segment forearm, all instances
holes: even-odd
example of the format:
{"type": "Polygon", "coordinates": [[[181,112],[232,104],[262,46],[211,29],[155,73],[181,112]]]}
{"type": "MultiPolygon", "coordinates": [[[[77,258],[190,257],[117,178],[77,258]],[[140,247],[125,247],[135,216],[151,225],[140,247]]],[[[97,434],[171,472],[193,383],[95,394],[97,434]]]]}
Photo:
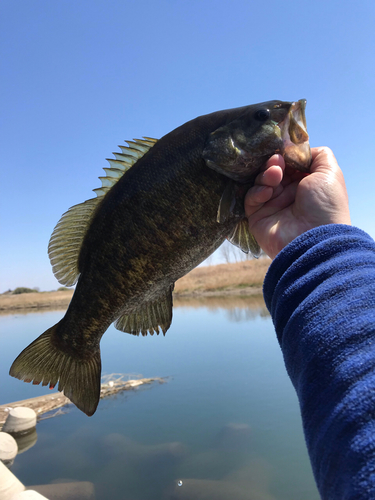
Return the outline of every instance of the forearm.
{"type": "Polygon", "coordinates": [[[288,372],[296,390],[299,399],[306,440],[314,473],[322,499],[337,500],[375,498],[375,243],[368,235],[357,229],[349,226],[331,225],[314,229],[296,239],[281,252],[272,264],[266,278],[264,288],[265,301],[271,313],[288,372]]]}

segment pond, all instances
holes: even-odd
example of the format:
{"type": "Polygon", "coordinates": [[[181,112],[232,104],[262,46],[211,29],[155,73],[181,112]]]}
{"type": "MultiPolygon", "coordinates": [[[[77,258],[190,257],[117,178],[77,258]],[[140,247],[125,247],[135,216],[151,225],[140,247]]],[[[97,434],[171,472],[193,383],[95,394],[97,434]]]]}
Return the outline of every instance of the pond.
{"type": "MultiPolygon", "coordinates": [[[[95,415],[89,418],[73,406],[68,406],[66,414],[41,421],[37,426],[38,438],[34,446],[16,457],[11,470],[26,486],[73,481],[87,481],[93,483],[96,499],[127,500],[318,500],[319,496],[313,478],[304,441],[297,398],[286,372],[271,320],[260,297],[231,297],[176,300],[172,325],[166,336],[136,337],[119,332],[112,325],[103,337],[101,345],[103,373],[141,374],[145,377],[168,377],[166,384],[156,384],[101,401],[95,415]]],[[[9,377],[8,370],[13,360],[25,346],[63,316],[63,311],[0,316],[0,405],[50,392],[47,387],[33,386],[9,377]]]]}

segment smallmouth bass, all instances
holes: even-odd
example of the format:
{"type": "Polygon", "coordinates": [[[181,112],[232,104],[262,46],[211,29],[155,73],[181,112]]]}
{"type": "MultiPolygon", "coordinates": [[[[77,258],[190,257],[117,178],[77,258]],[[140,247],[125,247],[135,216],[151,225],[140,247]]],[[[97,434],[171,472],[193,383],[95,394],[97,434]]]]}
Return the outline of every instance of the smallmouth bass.
{"type": "Polygon", "coordinates": [[[166,333],[172,321],[172,293],[175,281],[186,274],[204,260],[221,245],[226,238],[246,252],[251,251],[256,257],[261,250],[249,230],[243,209],[244,196],[268,158],[275,153],[283,154],[287,165],[308,173],[311,159],[305,116],[305,100],[294,102],[272,101],[208,114],[189,121],[158,140],[149,138],[130,141],[110,161],[101,188],[95,190],[97,197],[70,208],[61,218],[54,230],[49,243],[49,255],[55,276],[63,286],[77,286],[65,316],[28,346],[15,360],[9,374],[24,381],[59,388],[77,407],[90,416],[95,412],[99,401],[101,368],[100,339],[113,321],[117,329],[136,335],[166,333]]]}

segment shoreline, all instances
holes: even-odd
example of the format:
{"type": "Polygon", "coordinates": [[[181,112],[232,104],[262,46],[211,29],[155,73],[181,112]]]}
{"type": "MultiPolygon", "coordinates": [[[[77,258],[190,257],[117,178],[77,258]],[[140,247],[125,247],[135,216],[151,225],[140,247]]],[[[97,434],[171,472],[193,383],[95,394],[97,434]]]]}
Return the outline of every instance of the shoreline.
{"type": "MultiPolygon", "coordinates": [[[[41,292],[22,294],[16,296],[12,295],[0,297],[0,316],[20,313],[24,314],[36,312],[44,312],[62,310],[67,309],[74,291],[66,291],[64,292],[41,292]],[[10,300],[3,300],[9,297],[13,299],[20,296],[21,298],[14,301],[10,300]]],[[[228,287],[228,288],[212,290],[197,290],[178,292],[173,294],[174,305],[178,307],[179,300],[189,299],[201,299],[217,297],[246,297],[262,295],[262,286],[248,286],[239,288],[228,287]]]]}
{"type": "MultiPolygon", "coordinates": [[[[197,267],[176,282],[173,297],[176,307],[180,299],[191,298],[200,299],[214,297],[240,297],[262,295],[262,285],[271,260],[267,258],[261,258],[257,260],[251,260],[234,263],[222,264],[211,266],[197,267]]],[[[74,290],[70,289],[65,291],[58,291],[23,293],[14,295],[10,293],[0,294],[0,315],[18,313],[39,312],[57,310],[63,310],[67,308],[72,297],[74,290]]]]}

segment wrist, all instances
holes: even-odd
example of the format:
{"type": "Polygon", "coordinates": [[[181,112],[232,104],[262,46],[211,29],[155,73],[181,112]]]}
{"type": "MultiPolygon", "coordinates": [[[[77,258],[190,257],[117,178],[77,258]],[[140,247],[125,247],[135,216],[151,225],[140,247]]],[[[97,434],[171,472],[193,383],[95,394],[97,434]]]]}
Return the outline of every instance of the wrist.
{"type": "Polygon", "coordinates": [[[362,247],[367,240],[373,251],[374,241],[369,235],[360,229],[349,225],[339,224],[329,224],[322,226],[316,227],[300,235],[284,247],[276,256],[271,264],[264,281],[263,291],[266,304],[271,314],[274,301],[279,298],[279,294],[284,292],[297,279],[302,280],[306,279],[307,273],[311,271],[320,264],[322,260],[327,260],[337,254],[341,253],[350,252],[353,245],[356,249],[360,243],[362,247]],[[289,278],[292,274],[294,278],[289,278]],[[293,280],[289,283],[289,279],[293,280]],[[358,237],[360,241],[358,244],[358,237]]]}

